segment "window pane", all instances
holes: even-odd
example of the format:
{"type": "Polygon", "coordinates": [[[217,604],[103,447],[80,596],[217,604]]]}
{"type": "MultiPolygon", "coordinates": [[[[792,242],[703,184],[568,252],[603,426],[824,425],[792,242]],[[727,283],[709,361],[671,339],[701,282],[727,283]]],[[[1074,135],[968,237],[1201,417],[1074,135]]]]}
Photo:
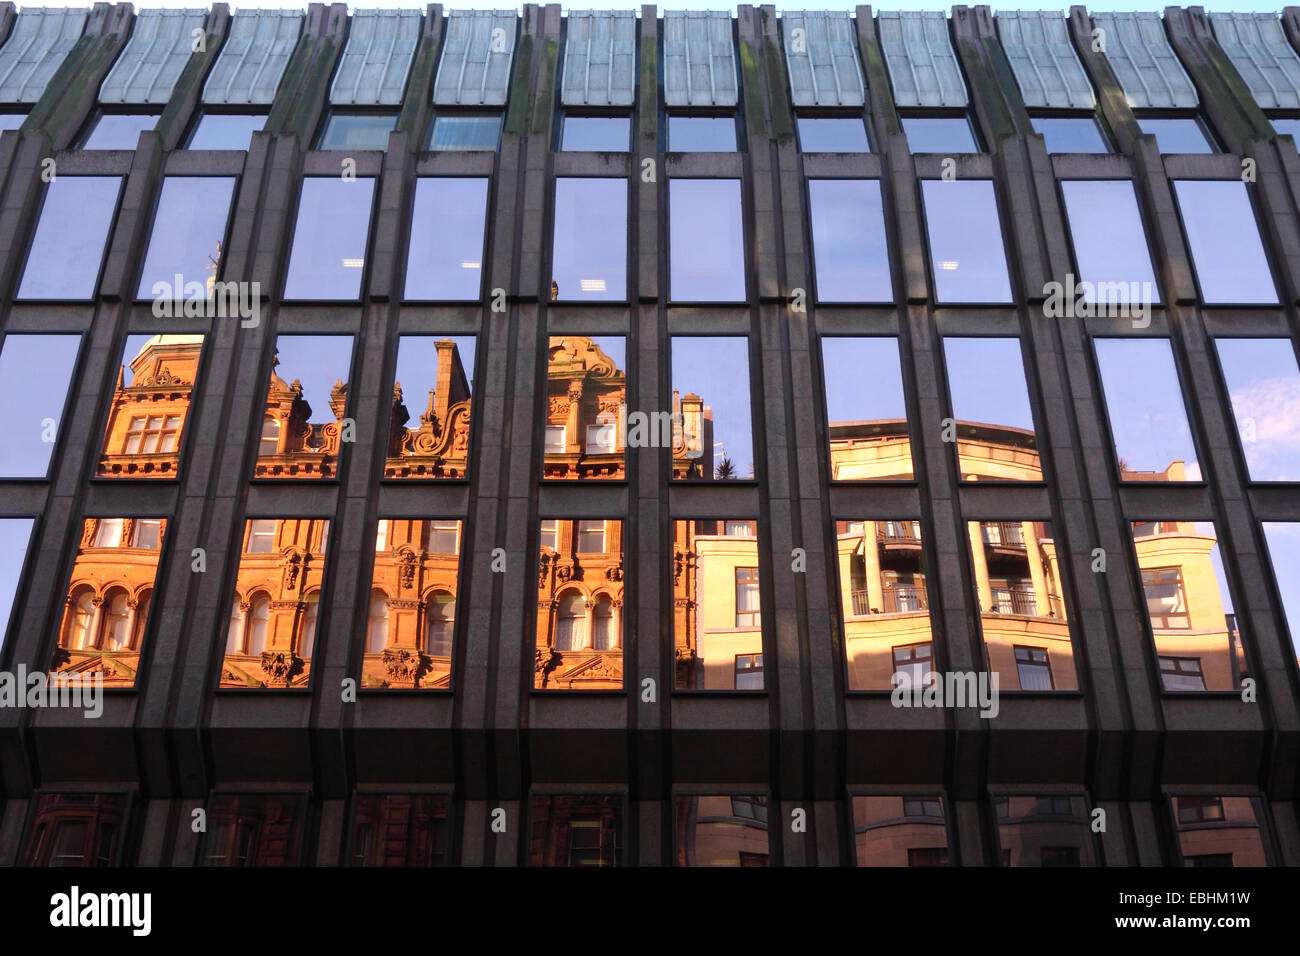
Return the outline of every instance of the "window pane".
{"type": "Polygon", "coordinates": [[[1151,304],[1159,299],[1141,214],[1133,184],[1126,180],[1063,181],[1061,185],[1080,280],[1087,284],[1082,290],[1085,301],[1109,306],[1151,304]]]}
{"type": "Polygon", "coordinates": [[[534,683],[535,689],[586,690],[623,690],[622,623],[624,569],[622,521],[598,519],[545,519],[541,521],[534,683]]]}
{"type": "Polygon", "coordinates": [[[1215,342],[1233,409],[1235,421],[1251,480],[1256,481],[1300,481],[1300,375],[1292,342],[1288,339],[1217,338],[1215,342]]]}
{"type": "Polygon", "coordinates": [[[737,150],[736,120],[732,117],[669,116],[668,120],[669,152],[732,152],[737,150]]]}
{"type": "Polygon", "coordinates": [[[389,133],[396,127],[397,113],[331,113],[316,148],[320,150],[356,149],[361,150],[386,150],[389,133]]]}
{"type": "MultiPolygon", "coordinates": [[[[330,524],[329,520],[301,518],[258,519],[259,531],[271,527],[267,550],[247,548],[241,556],[232,601],[232,621],[220,679],[221,688],[306,688],[309,682],[315,631],[319,627],[318,613],[325,570],[325,546],[330,524]],[[290,550],[299,558],[287,571],[283,555],[290,550]],[[244,613],[237,624],[233,618],[241,609],[244,613]]],[[[247,531],[251,542],[254,522],[250,520],[247,531]]]]}
{"type": "Polygon", "coordinates": [[[81,341],[81,335],[43,335],[11,334],[6,336],[0,349],[0,407],[4,408],[8,427],[5,441],[0,443],[0,477],[17,478],[44,478],[47,474],[81,341]]]}
{"type": "Polygon", "coordinates": [[[531,828],[529,867],[610,867],[622,865],[623,829],[623,795],[567,795],[534,795],[531,800],[529,824],[531,828]]]}
{"type": "Polygon", "coordinates": [[[1204,128],[1198,120],[1193,118],[1174,118],[1138,117],[1138,124],[1143,134],[1151,134],[1155,136],[1160,154],[1201,154],[1217,152],[1214,146],[1210,141],[1204,128]]]}
{"type": "Polygon", "coordinates": [[[1278,301],[1276,291],[1245,184],[1238,181],[1182,181],[1173,182],[1203,301],[1207,304],[1273,304],[1278,301]]]}
{"type": "Polygon", "coordinates": [[[936,797],[924,799],[873,795],[852,797],[857,865],[861,867],[942,866],[948,865],[948,844],[942,798],[936,797]],[[924,810],[924,813],[911,813],[912,809],[924,810]]]}
{"type": "Polygon", "coordinates": [[[671,440],[671,423],[667,414],[658,417],[626,413],[625,338],[618,336],[573,336],[551,336],[549,340],[546,434],[543,477],[549,479],[592,479],[619,480],[625,478],[625,444],[629,430],[635,428],[634,439],[641,447],[667,447],[671,440]]]}
{"type": "Polygon", "coordinates": [[[909,479],[913,477],[913,466],[897,339],[891,337],[823,337],[822,356],[825,380],[830,470],[832,480],[909,479]]]}
{"type": "Polygon", "coordinates": [[[477,339],[473,336],[400,336],[393,396],[392,424],[384,474],[387,479],[464,478],[467,473],[470,434],[473,374],[477,339]]]}
{"type": "Polygon", "coordinates": [[[405,867],[447,866],[447,831],[448,799],[445,795],[429,794],[357,794],[354,801],[352,832],[350,844],[351,866],[405,867]]]}
{"type": "Polygon", "coordinates": [[[993,183],[987,180],[923,180],[922,186],[936,301],[955,303],[1004,303],[1013,301],[993,183]]]}
{"type": "Polygon", "coordinates": [[[1233,606],[1213,522],[1174,521],[1161,523],[1159,533],[1151,534],[1137,522],[1133,526],[1133,542],[1142,582],[1149,622],[1161,668],[1162,687],[1165,691],[1184,690],[1232,691],[1241,687],[1241,681],[1249,674],[1239,622],[1233,606]]]}
{"type": "Polygon", "coordinates": [[[420,177],[416,184],[404,295],[407,300],[477,300],[481,294],[487,202],[489,182],[487,178],[420,177]]]}
{"type": "Polygon", "coordinates": [[[864,123],[861,118],[811,117],[798,117],[797,125],[801,150],[806,153],[823,152],[864,153],[870,151],[864,123]]]}
{"type": "Polygon", "coordinates": [[[1270,121],[1275,131],[1279,135],[1289,135],[1300,141],[1300,118],[1274,118],[1270,121]]]}
{"type": "Polygon", "coordinates": [[[499,114],[481,115],[445,115],[436,117],[433,128],[430,149],[447,151],[452,150],[460,151],[473,150],[496,151],[498,143],[501,121],[499,114]]]}
{"type": "Polygon", "coordinates": [[[11,130],[15,130],[21,128],[27,117],[27,113],[0,113],[0,132],[11,130]]]}
{"type": "Polygon", "coordinates": [[[879,180],[810,180],[808,184],[818,302],[889,302],[894,299],[880,185],[879,180]]]}
{"type": "Polygon", "coordinates": [[[82,673],[92,667],[102,670],[105,686],[128,687],[135,685],[149,608],[167,525],[166,519],[87,518],[67,589],[64,615],[50,672],[82,673]],[[86,620],[86,599],[99,602],[100,608],[86,620]]]}
{"type": "Polygon", "coordinates": [[[677,689],[728,690],[763,690],[763,639],[761,609],[761,567],[758,538],[726,534],[734,520],[675,520],[673,554],[685,556],[682,566],[674,566],[674,645],[677,664],[676,681],[677,689]]]}
{"type": "Polygon", "coordinates": [[[94,298],[104,255],[118,201],[121,178],[116,176],[59,176],[47,186],[44,201],[17,295],[17,299],[86,300],[94,298]]]}
{"type": "Polygon", "coordinates": [[[210,297],[219,271],[229,212],[235,184],[234,177],[169,177],[164,178],[153,222],[153,228],[137,294],[138,299],[164,299],[176,302],[210,297]]]}
{"type": "Polygon", "coordinates": [[[1247,796],[1197,797],[1176,797],[1172,798],[1175,823],[1178,831],[1179,846],[1184,866],[1259,867],[1268,865],[1254,799],[1247,796]],[[1205,807],[1212,802],[1213,808],[1205,807]]]}
{"type": "Polygon", "coordinates": [[[1030,120],[1035,131],[1044,137],[1048,153],[1110,153],[1109,148],[1095,119],[1089,115],[1088,117],[1034,117],[1030,120]]]}
{"type": "Polygon", "coordinates": [[[551,298],[563,301],[592,300],[626,300],[627,250],[627,214],[628,186],[626,180],[610,178],[558,178],[555,185],[555,206],[551,298]]]}
{"type": "Polygon", "coordinates": [[[106,113],[101,115],[82,147],[88,150],[133,150],[137,148],[140,132],[155,129],[160,114],[148,113],[106,113]]]}
{"type": "Polygon", "coordinates": [[[673,404],[673,477],[677,479],[751,479],[755,476],[749,375],[748,340],[742,337],[709,337],[675,336],[671,339],[673,404]]]}
{"type": "Polygon", "coordinates": [[[686,867],[767,867],[770,861],[770,846],[767,817],[767,797],[762,795],[679,795],[675,799],[677,845],[676,850],[676,865],[686,867]]]}
{"type": "Polygon", "coordinates": [[[187,418],[203,345],[203,335],[129,335],[126,341],[119,370],[121,385],[114,391],[96,475],[100,477],[175,478],[177,474],[183,424],[187,418]]]}
{"type": "Polygon", "coordinates": [[[264,417],[279,421],[281,428],[281,445],[276,454],[259,454],[255,464],[254,478],[315,479],[336,477],[339,458],[342,452],[341,423],[346,416],[347,390],[353,339],[346,335],[280,335],[276,341],[276,353],[267,393],[264,417]]]}
{"type": "Polygon", "coordinates": [[[1109,420],[1122,480],[1139,481],[1197,481],[1202,477],[1189,425],[1171,345],[1167,338],[1097,338],[1095,343],[1109,420]]]}
{"type": "Polygon", "coordinates": [[[836,521],[836,559],[849,688],[853,690],[890,690],[902,683],[921,688],[933,667],[933,645],[920,524],[917,520],[836,521]]]}
{"type": "Polygon", "coordinates": [[[1003,337],[947,337],[943,339],[952,412],[956,425],[956,442],[962,479],[967,481],[998,480],[1036,481],[1043,479],[1019,339],[1003,337]]]}
{"type": "Polygon", "coordinates": [[[353,300],[359,298],[368,242],[374,179],[362,176],[350,181],[334,177],[306,177],[303,182],[284,295],[284,299],[353,300]]]}
{"type": "Polygon", "coordinates": [[[250,146],[252,134],[263,129],[267,118],[266,114],[245,114],[203,113],[187,147],[192,150],[247,150],[250,146]]]}
{"type": "Polygon", "coordinates": [[[3,649],[22,570],[27,554],[34,522],[33,518],[0,518],[0,652],[3,649]]]}
{"type": "Polygon", "coordinates": [[[1015,795],[995,798],[998,803],[998,833],[1003,867],[1090,866],[1096,865],[1088,808],[1082,796],[1044,797],[1028,795],[1015,795]]]}
{"type": "Polygon", "coordinates": [[[965,116],[955,117],[901,117],[901,123],[909,144],[910,151],[914,154],[979,153],[980,149],[969,121],[965,116]]]}
{"type": "Polygon", "coordinates": [[[1267,551],[1282,604],[1282,608],[1294,653],[1298,663],[1300,663],[1300,522],[1266,522],[1262,524],[1267,544],[1267,551]]]}
{"type": "Polygon", "coordinates": [[[563,121],[562,149],[568,151],[596,151],[627,152],[630,148],[631,119],[625,116],[609,117],[588,117],[566,116],[563,121]]]}
{"type": "Polygon", "coordinates": [[[1057,549],[1050,523],[1037,520],[968,521],[968,534],[983,638],[991,669],[998,674],[1000,690],[1078,690],[1078,686],[1057,549]]]}
{"type": "Polygon", "coordinates": [[[371,621],[363,661],[361,687],[393,689],[446,688],[450,687],[450,637],[455,618],[455,596],[458,592],[458,576],[460,522],[455,519],[413,519],[393,517],[379,519],[387,534],[381,544],[377,539],[371,586],[371,621]],[[443,654],[433,655],[429,643],[430,635],[438,640],[443,654]],[[382,620],[376,618],[378,603],[383,605],[382,620]]]}
{"type": "Polygon", "coordinates": [[[672,179],[669,184],[670,271],[670,299],[680,302],[739,302],[746,300],[744,238],[740,180],[727,179],[672,179]]]}

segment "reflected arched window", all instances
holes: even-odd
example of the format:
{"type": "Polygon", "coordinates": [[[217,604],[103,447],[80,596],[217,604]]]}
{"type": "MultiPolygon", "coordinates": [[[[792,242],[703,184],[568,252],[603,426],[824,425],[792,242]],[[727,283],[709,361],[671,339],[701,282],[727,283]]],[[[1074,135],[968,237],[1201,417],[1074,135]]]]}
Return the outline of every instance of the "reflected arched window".
{"type": "Polygon", "coordinates": [[[252,604],[246,653],[252,655],[261,655],[266,649],[266,645],[269,628],[270,608],[270,599],[265,595],[259,595],[252,604]]]}
{"type": "Polygon", "coordinates": [[[388,630],[388,609],[386,596],[382,592],[374,591],[371,596],[366,652],[373,654],[381,653],[387,644],[388,630]]]}
{"type": "Polygon", "coordinates": [[[313,594],[306,597],[308,602],[303,615],[300,632],[297,655],[303,659],[310,660],[313,655],[317,626],[319,603],[319,594],[313,594]]]}
{"type": "Polygon", "coordinates": [[[104,622],[103,638],[101,648],[112,651],[121,650],[129,646],[130,642],[129,626],[130,622],[130,610],[127,603],[127,593],[121,590],[114,590],[105,601],[106,612],[104,622]]]}
{"type": "Polygon", "coordinates": [[[592,647],[598,650],[609,650],[615,648],[619,645],[618,637],[615,632],[612,601],[608,595],[601,594],[598,599],[593,612],[592,647]]]}
{"type": "Polygon", "coordinates": [[[561,598],[557,615],[555,649],[561,651],[569,651],[578,650],[586,646],[586,613],[585,600],[580,593],[570,592],[561,598]]]}
{"type": "Polygon", "coordinates": [[[454,627],[454,597],[450,594],[442,592],[433,595],[428,605],[427,617],[426,653],[434,657],[451,657],[454,627]]]}
{"type": "Polygon", "coordinates": [[[280,422],[276,419],[268,416],[264,419],[259,447],[259,455],[274,455],[278,453],[279,440],[281,428],[280,422]]]}
{"type": "Polygon", "coordinates": [[[91,631],[94,617],[93,595],[89,589],[83,589],[75,597],[72,608],[71,627],[68,642],[69,647],[73,649],[81,649],[92,645],[91,631]]]}
{"type": "Polygon", "coordinates": [[[236,593],[231,612],[228,629],[228,634],[226,654],[241,654],[243,636],[246,614],[241,605],[241,600],[236,593]]]}

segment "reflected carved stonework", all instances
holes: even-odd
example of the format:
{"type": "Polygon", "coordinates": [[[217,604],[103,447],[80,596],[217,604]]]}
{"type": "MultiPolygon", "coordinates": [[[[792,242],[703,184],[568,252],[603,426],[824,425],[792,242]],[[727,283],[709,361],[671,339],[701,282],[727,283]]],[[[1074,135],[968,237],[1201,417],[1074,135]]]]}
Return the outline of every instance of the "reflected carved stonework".
{"type": "Polygon", "coordinates": [[[613,520],[555,521],[556,551],[544,544],[539,555],[539,587],[533,685],[538,689],[594,690],[621,690],[623,686],[623,641],[622,522],[613,520]]]}
{"type": "Polygon", "coordinates": [[[125,385],[125,367],[119,367],[102,448],[96,470],[97,477],[150,478],[176,478],[178,469],[182,433],[186,423],[203,342],[202,335],[157,335],[150,338],[130,361],[132,385],[125,385]]]}
{"type": "Polygon", "coordinates": [[[434,388],[429,391],[425,411],[420,415],[418,427],[407,427],[410,414],[405,404],[401,382],[395,383],[390,410],[390,428],[384,478],[464,478],[467,472],[471,403],[469,383],[455,342],[445,339],[436,342],[437,358],[434,388]]]}

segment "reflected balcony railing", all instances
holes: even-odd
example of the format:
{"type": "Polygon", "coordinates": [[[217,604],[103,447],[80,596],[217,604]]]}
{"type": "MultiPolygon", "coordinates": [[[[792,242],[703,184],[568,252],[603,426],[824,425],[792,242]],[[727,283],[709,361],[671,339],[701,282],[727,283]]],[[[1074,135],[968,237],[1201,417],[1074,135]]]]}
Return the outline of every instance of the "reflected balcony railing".
{"type": "Polygon", "coordinates": [[[854,590],[852,594],[853,615],[858,616],[882,613],[910,613],[928,610],[927,588],[923,585],[885,587],[882,591],[884,608],[872,608],[868,589],[854,590]]]}
{"type": "Polygon", "coordinates": [[[984,542],[989,545],[997,547],[1006,547],[1022,549],[1026,546],[1022,525],[1018,522],[984,522],[982,526],[982,534],[984,542]]]}
{"type": "Polygon", "coordinates": [[[998,590],[993,593],[993,604],[991,612],[995,614],[1030,616],[1037,616],[1038,612],[1036,595],[1029,589],[1012,589],[1010,590],[998,590]]]}
{"type": "Polygon", "coordinates": [[[877,540],[892,544],[905,544],[920,545],[920,526],[918,521],[888,521],[877,523],[877,540]]]}

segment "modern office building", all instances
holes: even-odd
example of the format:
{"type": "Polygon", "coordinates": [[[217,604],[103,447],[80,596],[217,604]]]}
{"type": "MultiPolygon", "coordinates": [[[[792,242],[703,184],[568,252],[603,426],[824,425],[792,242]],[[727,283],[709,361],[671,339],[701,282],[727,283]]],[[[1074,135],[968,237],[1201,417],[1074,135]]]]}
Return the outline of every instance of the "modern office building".
{"type": "Polygon", "coordinates": [[[742,4],[734,12],[402,9],[140,10],[124,4],[18,10],[0,2],[0,615],[0,865],[937,866],[1300,865],[1300,8],[1250,14],[1058,11],[795,12],[742,4]],[[103,683],[97,710],[61,698],[74,679],[103,683]]]}

